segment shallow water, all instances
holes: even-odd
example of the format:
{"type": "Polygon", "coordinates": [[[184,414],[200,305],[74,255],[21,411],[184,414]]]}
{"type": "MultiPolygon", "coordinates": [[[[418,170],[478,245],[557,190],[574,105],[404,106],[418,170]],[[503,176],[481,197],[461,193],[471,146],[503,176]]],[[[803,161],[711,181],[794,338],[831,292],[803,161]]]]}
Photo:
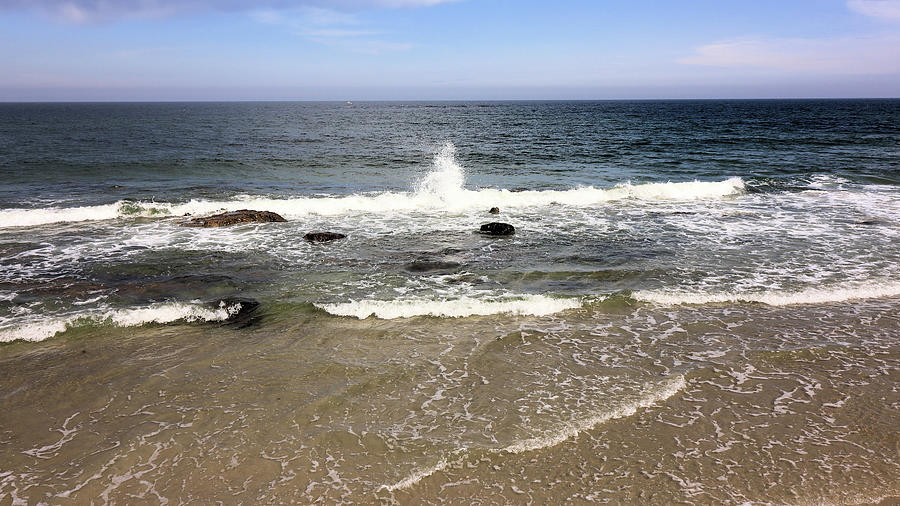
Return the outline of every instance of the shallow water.
{"type": "Polygon", "coordinates": [[[0,342],[0,503],[124,502],[671,503],[845,504],[875,502],[900,494],[900,343],[900,182],[897,178],[900,101],[840,101],[278,104],[0,104],[0,171],[7,181],[0,190],[0,342]],[[244,208],[277,211],[289,221],[210,229],[182,228],[185,218],[244,208]],[[489,220],[514,224],[515,236],[495,238],[474,233],[489,220]],[[316,229],[346,233],[347,239],[315,246],[301,238],[316,229]]]}
{"type": "Polygon", "coordinates": [[[251,327],[176,325],[83,332],[41,342],[12,344],[2,349],[4,377],[3,494],[33,501],[89,498],[188,501],[465,502],[713,502],[836,503],[870,501],[896,493],[899,391],[897,298],[864,303],[775,308],[762,305],[656,308],[647,306],[577,309],[542,317],[490,316],[454,320],[426,317],[392,320],[338,318],[298,307],[280,314],[265,314],[251,327]]]}

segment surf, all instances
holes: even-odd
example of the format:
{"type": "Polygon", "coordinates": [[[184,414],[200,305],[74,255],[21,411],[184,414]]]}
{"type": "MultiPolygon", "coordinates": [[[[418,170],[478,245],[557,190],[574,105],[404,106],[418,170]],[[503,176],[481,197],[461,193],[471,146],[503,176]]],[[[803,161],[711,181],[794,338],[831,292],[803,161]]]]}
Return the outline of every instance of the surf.
{"type": "Polygon", "coordinates": [[[466,187],[466,170],[456,159],[456,147],[448,142],[434,155],[431,170],[413,183],[411,191],[391,191],[337,195],[333,194],[274,198],[263,195],[237,195],[227,200],[194,199],[184,202],[122,200],[108,204],[78,207],[51,207],[31,209],[16,208],[0,210],[0,228],[35,226],[59,223],[99,221],[135,218],[158,218],[205,215],[242,209],[268,210],[295,219],[312,216],[336,216],[352,214],[384,214],[415,212],[434,212],[457,213],[481,210],[487,205],[513,209],[541,208],[551,206],[592,207],[623,200],[648,201],[685,201],[726,198],[744,193],[746,184],[740,177],[734,177],[719,181],[698,181],[655,183],[621,183],[611,188],[579,187],[563,190],[535,190],[515,191],[493,188],[470,189],[466,187]]]}
{"type": "Polygon", "coordinates": [[[733,292],[711,293],[668,290],[649,290],[632,292],[631,297],[635,300],[663,305],[692,305],[738,303],[758,303],[774,306],[838,303],[849,301],[900,296],[900,282],[872,282],[864,285],[856,284],[836,285],[803,289],[796,291],[766,291],[737,293],[733,292]]]}
{"type": "Polygon", "coordinates": [[[447,318],[459,318],[503,314],[537,316],[545,316],[570,309],[574,309],[582,306],[582,298],[557,298],[540,295],[512,295],[494,299],[483,299],[466,296],[454,299],[425,299],[365,300],[326,304],[314,304],[331,315],[352,317],[363,319],[371,317],[386,319],[409,318],[423,316],[447,318]]]}
{"type": "Polygon", "coordinates": [[[180,321],[187,322],[195,322],[204,321],[208,322],[225,321],[237,315],[242,309],[242,302],[227,303],[223,300],[213,308],[195,301],[190,303],[175,302],[151,304],[146,306],[123,309],[87,311],[68,315],[39,319],[0,329],[0,344],[17,341],[40,342],[76,328],[104,326],[121,327],[136,327],[148,324],[166,324],[180,321]]]}

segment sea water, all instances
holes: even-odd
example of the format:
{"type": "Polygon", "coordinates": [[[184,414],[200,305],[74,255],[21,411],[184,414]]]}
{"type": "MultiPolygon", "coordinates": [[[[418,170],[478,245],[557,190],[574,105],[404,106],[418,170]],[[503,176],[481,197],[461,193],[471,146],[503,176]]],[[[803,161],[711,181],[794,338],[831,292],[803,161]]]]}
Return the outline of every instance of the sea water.
{"type": "Polygon", "coordinates": [[[900,100],[780,100],[764,101],[0,104],[0,497],[19,503],[101,500],[123,502],[442,502],[871,503],[900,493],[900,340],[900,100]],[[206,229],[181,226],[191,218],[240,209],[274,211],[288,221],[206,229]],[[478,235],[480,225],[494,221],[512,224],[517,232],[504,238],[478,235]],[[311,245],[302,236],[313,231],[340,232],[346,239],[311,245]]]}

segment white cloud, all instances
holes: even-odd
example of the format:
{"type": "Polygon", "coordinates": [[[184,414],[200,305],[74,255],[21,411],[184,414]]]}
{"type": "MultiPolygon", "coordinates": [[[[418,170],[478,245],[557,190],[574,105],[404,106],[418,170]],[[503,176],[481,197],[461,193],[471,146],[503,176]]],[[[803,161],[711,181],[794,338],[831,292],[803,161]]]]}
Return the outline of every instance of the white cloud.
{"type": "Polygon", "coordinates": [[[285,26],[300,30],[307,30],[313,27],[325,27],[345,25],[357,25],[361,23],[355,14],[335,11],[316,7],[300,7],[302,8],[279,10],[258,10],[250,12],[250,16],[257,21],[262,23],[285,26]]]}
{"type": "Polygon", "coordinates": [[[391,8],[407,8],[426,7],[438,5],[444,3],[448,3],[459,0],[377,0],[371,3],[379,6],[391,8]]]}
{"type": "Polygon", "coordinates": [[[111,21],[129,18],[161,18],[183,13],[214,11],[243,11],[270,10],[274,11],[300,9],[319,10],[333,16],[339,16],[347,12],[377,8],[399,9],[409,8],[429,7],[460,0],[0,0],[0,9],[37,10],[62,21],[79,24],[111,21]]]}
{"type": "Polygon", "coordinates": [[[169,16],[179,12],[184,12],[196,9],[202,6],[203,2],[195,0],[186,0],[182,2],[177,2],[165,0],[6,0],[0,4],[0,9],[36,10],[61,21],[77,24],[81,24],[105,21],[121,18],[160,18],[169,16]]]}
{"type": "Polygon", "coordinates": [[[751,69],[768,69],[790,74],[851,75],[900,74],[900,60],[897,56],[897,49],[900,45],[900,37],[891,35],[868,37],[849,37],[828,39],[776,38],[744,38],[717,42],[697,47],[693,55],[676,60],[678,63],[704,66],[751,69]]]}
{"type": "Polygon", "coordinates": [[[868,16],[889,20],[900,21],[900,0],[849,0],[846,4],[848,8],[852,10],[868,16]]]}
{"type": "Polygon", "coordinates": [[[383,40],[375,37],[382,35],[379,31],[358,27],[364,24],[356,14],[315,7],[303,7],[298,9],[275,11],[257,11],[250,14],[258,22],[286,27],[306,39],[318,44],[341,48],[349,51],[375,55],[410,50],[413,46],[408,43],[383,40]]]}
{"type": "Polygon", "coordinates": [[[381,40],[360,38],[332,38],[308,37],[313,41],[325,45],[341,48],[353,52],[374,55],[379,55],[387,53],[408,51],[413,48],[413,44],[398,42],[393,42],[381,40]]]}
{"type": "Polygon", "coordinates": [[[313,30],[309,30],[302,33],[309,37],[332,38],[360,37],[365,36],[378,35],[379,32],[375,31],[361,30],[335,29],[317,29],[313,30]]]}

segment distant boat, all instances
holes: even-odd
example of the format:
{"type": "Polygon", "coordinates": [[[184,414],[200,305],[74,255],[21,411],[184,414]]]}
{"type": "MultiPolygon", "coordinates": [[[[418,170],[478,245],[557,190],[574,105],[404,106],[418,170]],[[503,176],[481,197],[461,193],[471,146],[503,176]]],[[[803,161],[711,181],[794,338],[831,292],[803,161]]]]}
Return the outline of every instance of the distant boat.
{"type": "Polygon", "coordinates": [[[351,105],[352,105],[352,101],[347,101],[346,104],[351,105]]]}

